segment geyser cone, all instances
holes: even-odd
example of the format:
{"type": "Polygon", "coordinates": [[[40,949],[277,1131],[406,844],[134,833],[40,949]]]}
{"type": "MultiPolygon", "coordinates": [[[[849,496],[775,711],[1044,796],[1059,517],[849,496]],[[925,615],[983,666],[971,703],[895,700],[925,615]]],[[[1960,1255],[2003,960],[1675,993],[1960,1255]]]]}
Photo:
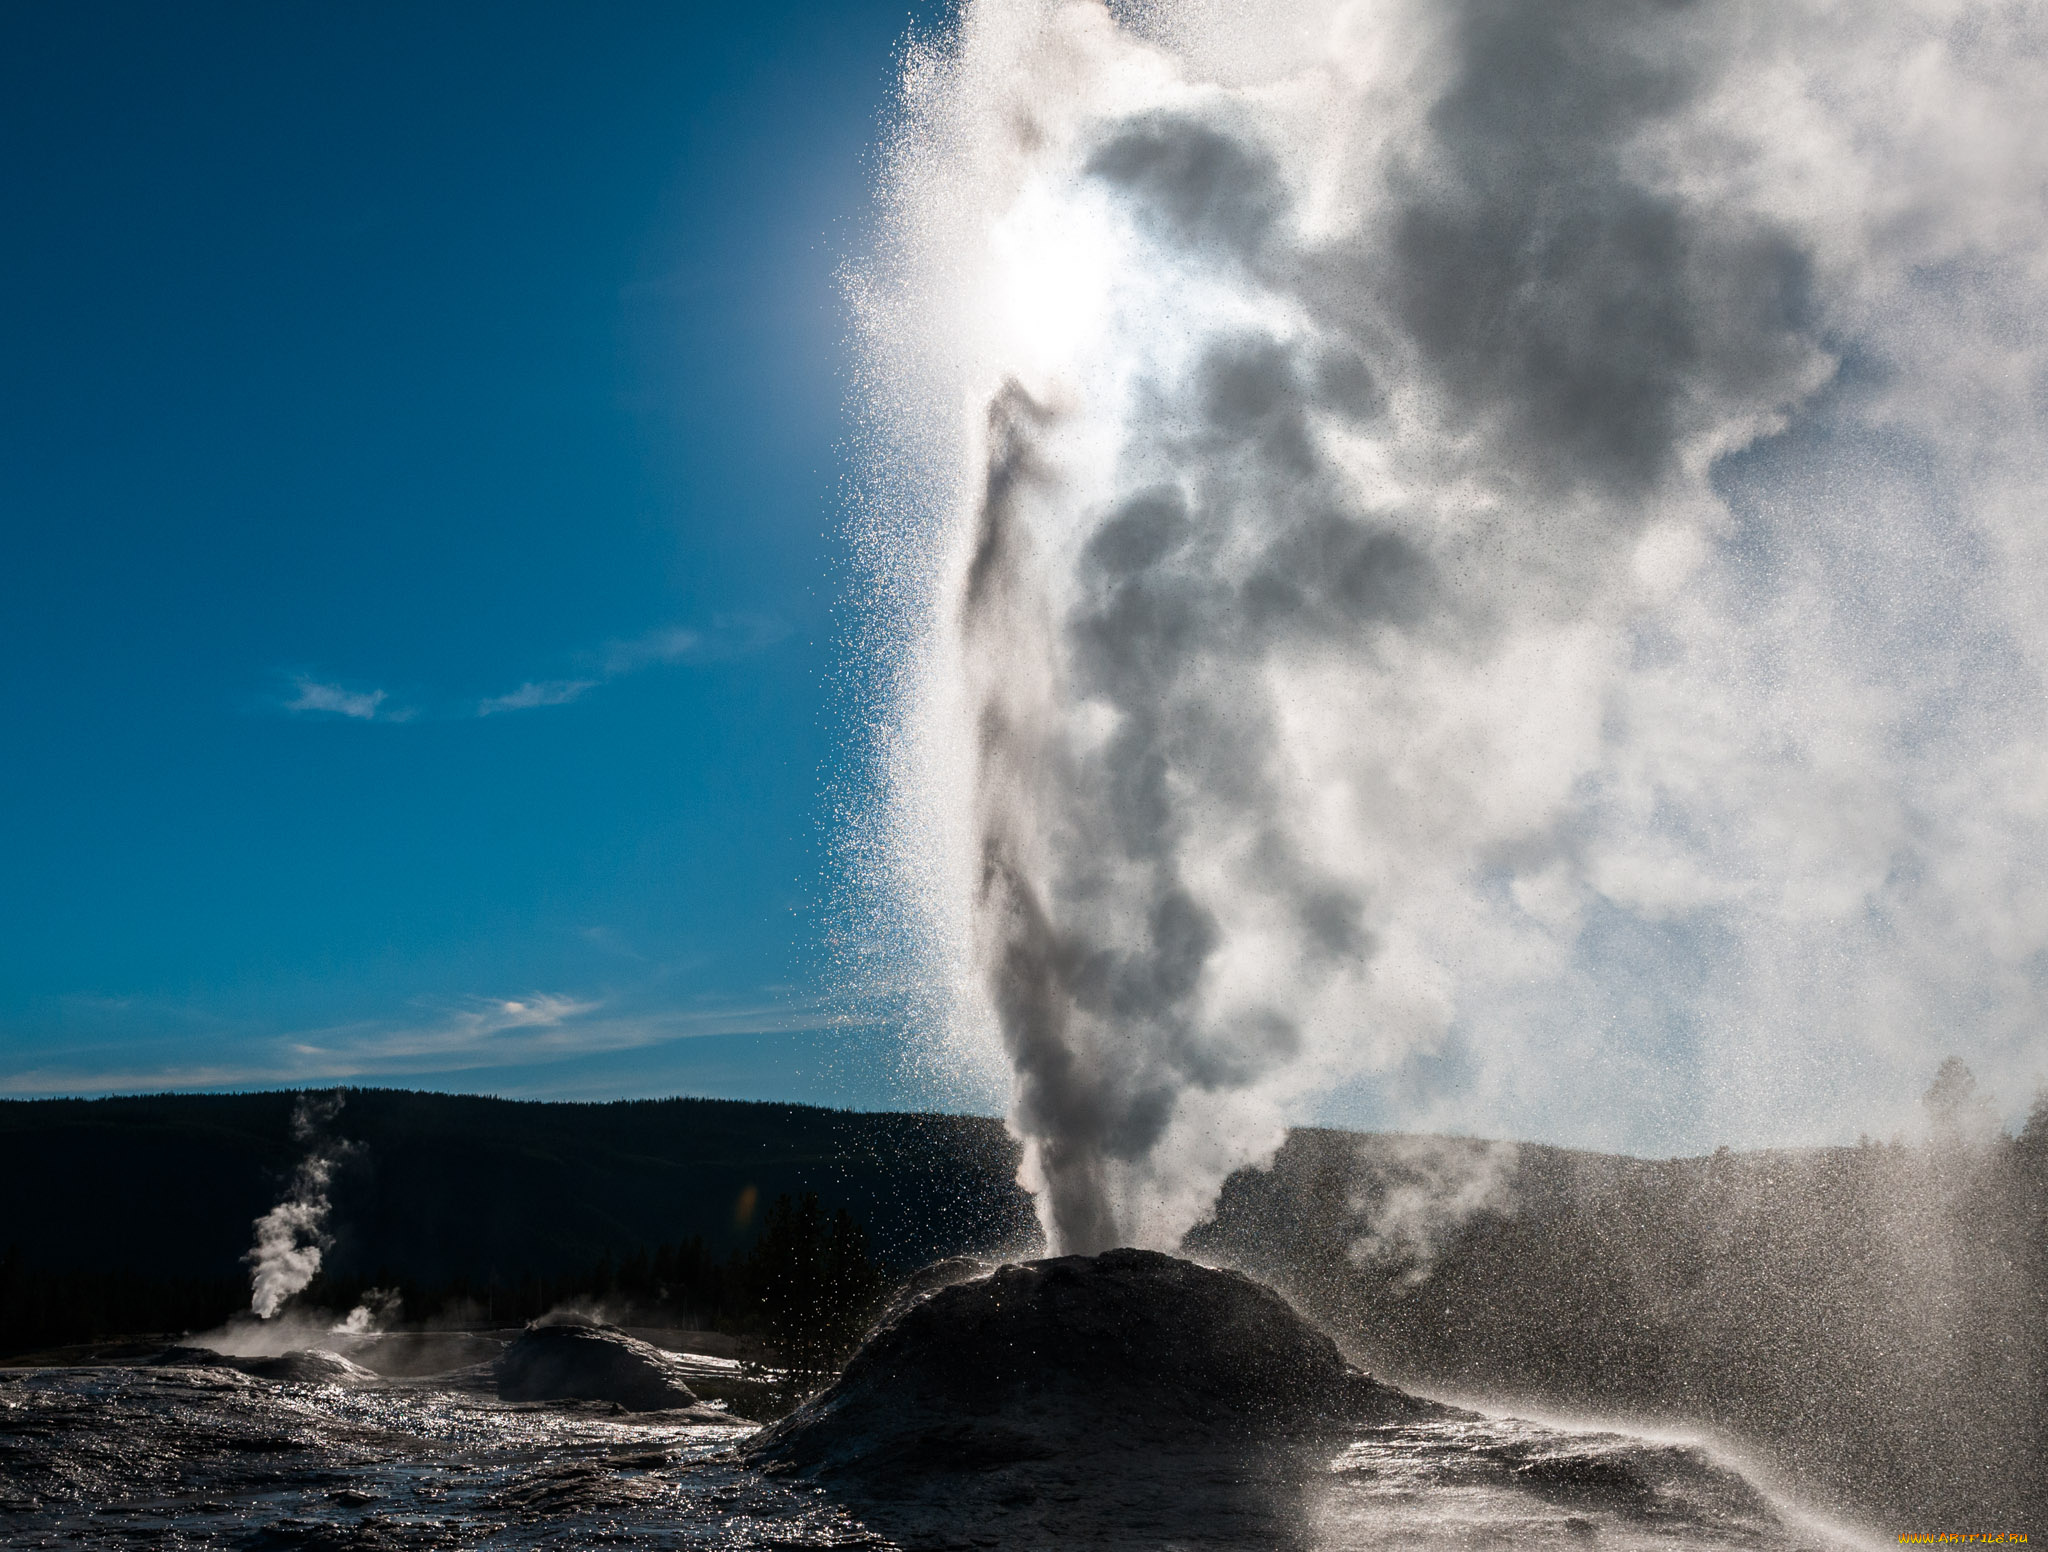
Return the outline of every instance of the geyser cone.
{"type": "Polygon", "coordinates": [[[1450,1410],[1379,1383],[1345,1363],[1333,1343],[1271,1290],[1242,1275],[1150,1251],[1122,1249],[1011,1265],[938,1291],[900,1311],[872,1335],[835,1384],[749,1446],[754,1460],[807,1475],[845,1496],[889,1533],[917,1546],[982,1501],[1005,1525],[1006,1544],[1074,1543],[1150,1525],[1169,1540],[1204,1522],[1229,1523],[1239,1539],[1286,1518],[1290,1469],[1361,1426],[1450,1415],[1450,1410]]]}

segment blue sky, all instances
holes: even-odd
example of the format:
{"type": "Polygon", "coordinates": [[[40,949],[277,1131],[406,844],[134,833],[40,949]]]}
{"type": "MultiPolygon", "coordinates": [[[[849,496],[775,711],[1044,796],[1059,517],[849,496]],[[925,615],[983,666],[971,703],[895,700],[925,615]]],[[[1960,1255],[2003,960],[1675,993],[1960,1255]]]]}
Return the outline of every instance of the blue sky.
{"type": "Polygon", "coordinates": [[[847,343],[833,274],[861,236],[869,156],[911,7],[776,4],[13,6],[1,15],[0,486],[6,737],[0,761],[0,1093],[360,1081],[577,1098],[667,1091],[886,1103],[888,1030],[820,1030],[813,985],[826,787],[839,757],[833,678],[847,343]]]}

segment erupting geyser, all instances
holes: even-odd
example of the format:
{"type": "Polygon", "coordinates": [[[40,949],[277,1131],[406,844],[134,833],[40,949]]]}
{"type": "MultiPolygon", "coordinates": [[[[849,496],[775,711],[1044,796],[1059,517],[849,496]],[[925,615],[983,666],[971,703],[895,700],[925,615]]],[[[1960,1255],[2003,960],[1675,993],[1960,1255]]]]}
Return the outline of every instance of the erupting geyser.
{"type": "Polygon", "coordinates": [[[2048,821],[2033,778],[2047,758],[2048,558],[2030,493],[2042,487],[2043,20],[2039,11],[1958,0],[1868,7],[1619,0],[971,1],[951,32],[913,48],[883,179],[883,242],[853,283],[866,343],[868,577],[881,656],[874,821],[853,835],[884,929],[918,944],[923,993],[955,1067],[1000,1073],[1051,1248],[1175,1247],[1232,1170],[1270,1157],[1288,1120],[1337,1087],[1360,1118],[1657,1152],[1836,1138],[1907,1124],[1936,1030],[2016,1112],[2031,1081],[2048,939],[2048,821]]]}

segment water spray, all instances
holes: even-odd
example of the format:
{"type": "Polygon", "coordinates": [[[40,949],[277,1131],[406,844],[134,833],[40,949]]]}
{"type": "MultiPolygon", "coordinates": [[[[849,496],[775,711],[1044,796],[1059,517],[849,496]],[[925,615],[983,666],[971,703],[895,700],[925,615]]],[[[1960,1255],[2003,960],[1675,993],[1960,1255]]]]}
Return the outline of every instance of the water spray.
{"type": "Polygon", "coordinates": [[[2024,966],[2048,947],[2048,819],[2025,778],[2047,754],[2045,551],[2025,497],[2042,475],[2039,311],[2044,109],[2021,60],[2042,43],[2040,20],[1986,6],[1675,6],[1601,1],[1234,5],[983,0],[912,51],[882,182],[883,241],[853,283],[866,343],[868,518],[862,535],[883,674],[873,807],[854,844],[955,1068],[999,1073],[1052,1246],[1176,1245],[1232,1170],[1270,1158],[1290,1121],[1335,1102],[1349,1119],[1655,1151],[1851,1137],[1909,1103],[1934,1025],[2018,1104],[2043,994],[2024,966]]]}

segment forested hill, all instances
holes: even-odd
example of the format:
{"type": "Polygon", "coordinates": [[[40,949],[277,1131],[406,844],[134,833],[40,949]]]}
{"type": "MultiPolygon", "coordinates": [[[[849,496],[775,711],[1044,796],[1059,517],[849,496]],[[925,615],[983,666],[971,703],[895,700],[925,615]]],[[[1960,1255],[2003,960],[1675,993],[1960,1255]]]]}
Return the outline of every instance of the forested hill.
{"type": "Polygon", "coordinates": [[[1013,1240],[1031,1221],[1029,1201],[1014,1185],[1015,1153],[999,1122],[975,1117],[841,1112],[803,1106],[694,1099],[585,1104],[528,1102],[394,1090],[346,1090],[340,1110],[309,1141],[294,1137],[292,1092],[0,1102],[0,1247],[39,1267],[209,1279],[242,1275],[253,1221],[279,1199],[311,1146],[341,1144],[331,1194],[329,1270],[340,1276],[373,1277],[383,1270],[433,1283],[457,1277],[557,1275],[648,1246],[699,1237],[718,1255],[751,1239],[761,1209],[781,1193],[816,1192],[828,1208],[846,1206],[864,1223],[877,1256],[898,1267],[1013,1240]]]}
{"type": "MultiPolygon", "coordinates": [[[[1267,1171],[1239,1171],[1187,1248],[1273,1282],[1375,1370],[1425,1391],[1717,1427],[1763,1448],[1787,1478],[1889,1521],[2048,1526],[2048,1099],[2015,1138],[1936,1113],[1932,1142],[1642,1160],[1534,1145],[1296,1130],[1267,1171]]],[[[0,1103],[0,1354],[127,1332],[200,1329],[246,1303],[252,1222],[282,1197],[310,1147],[332,1146],[330,1286],[308,1290],[318,1308],[344,1309],[368,1281],[404,1283],[409,1318],[431,1318],[448,1305],[523,1283],[516,1319],[593,1291],[625,1306],[652,1293],[698,1317],[746,1320],[744,1251],[777,1197],[815,1191],[826,1211],[849,1208],[886,1272],[949,1254],[1022,1248],[1031,1206],[1013,1182],[1017,1153],[997,1121],[687,1099],[606,1104],[536,1103],[359,1089],[308,1139],[293,1136],[294,1093],[0,1103]]]]}

